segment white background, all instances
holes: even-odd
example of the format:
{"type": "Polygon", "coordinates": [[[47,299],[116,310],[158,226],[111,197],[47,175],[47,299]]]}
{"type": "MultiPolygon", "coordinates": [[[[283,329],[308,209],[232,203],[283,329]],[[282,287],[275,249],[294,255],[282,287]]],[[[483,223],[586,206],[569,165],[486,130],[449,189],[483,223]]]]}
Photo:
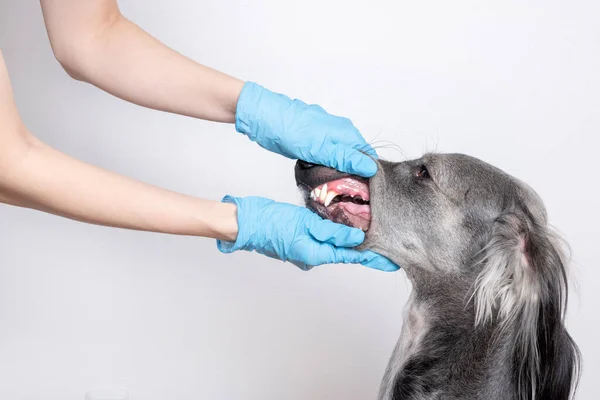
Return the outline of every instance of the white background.
{"type": "MultiPolygon", "coordinates": [[[[133,0],[119,2],[123,13],[159,39],[197,61],[351,118],[368,140],[393,141],[405,152],[381,148],[380,155],[393,160],[418,157],[425,150],[466,153],[483,159],[530,183],[544,198],[552,221],[571,243],[580,290],[572,292],[568,325],[584,356],[584,372],[578,399],[598,399],[600,302],[598,187],[598,136],[600,125],[600,4],[596,1],[340,1],[322,0],[245,2],[241,1],[133,0]]],[[[129,388],[132,400],[195,399],[373,399],[401,325],[401,312],[410,288],[402,272],[387,274],[356,266],[328,266],[306,273],[288,265],[253,254],[221,255],[211,240],[123,231],[86,225],[27,210],[0,205],[0,399],[77,400],[93,388],[129,388]]],[[[69,78],[53,58],[37,1],[0,0],[0,45],[9,68],[18,106],[29,129],[50,145],[90,163],[177,191],[219,200],[224,194],[264,196],[295,203],[301,202],[293,180],[293,162],[260,149],[228,126],[142,109],[69,78]]]]}

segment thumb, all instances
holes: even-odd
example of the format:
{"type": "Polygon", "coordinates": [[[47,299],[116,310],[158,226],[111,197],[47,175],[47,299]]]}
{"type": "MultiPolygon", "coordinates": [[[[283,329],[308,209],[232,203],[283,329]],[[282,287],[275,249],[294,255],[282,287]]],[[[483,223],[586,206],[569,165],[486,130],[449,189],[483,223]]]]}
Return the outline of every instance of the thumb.
{"type": "Polygon", "coordinates": [[[310,235],[316,240],[320,242],[342,247],[354,247],[360,245],[364,240],[365,236],[364,232],[359,229],[350,227],[327,220],[322,219],[315,214],[313,219],[312,217],[307,225],[310,235]]]}

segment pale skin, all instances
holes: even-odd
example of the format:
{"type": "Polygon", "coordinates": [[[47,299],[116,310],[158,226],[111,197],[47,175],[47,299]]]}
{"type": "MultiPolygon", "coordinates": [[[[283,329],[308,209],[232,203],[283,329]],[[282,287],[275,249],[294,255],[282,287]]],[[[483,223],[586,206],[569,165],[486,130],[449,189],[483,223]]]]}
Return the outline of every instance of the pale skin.
{"type": "MultiPolygon", "coordinates": [[[[37,139],[23,124],[15,104],[7,69],[0,50],[0,202],[39,210],[88,223],[138,230],[175,234],[200,236],[235,242],[238,230],[235,205],[183,195],[133,180],[87,164],[54,150],[37,139]]],[[[244,82],[194,62],[164,45],[121,15],[115,0],[41,0],[44,18],[54,53],[61,64],[73,78],[90,83],[120,98],[150,108],[218,122],[234,122],[237,101],[244,82]]]]}

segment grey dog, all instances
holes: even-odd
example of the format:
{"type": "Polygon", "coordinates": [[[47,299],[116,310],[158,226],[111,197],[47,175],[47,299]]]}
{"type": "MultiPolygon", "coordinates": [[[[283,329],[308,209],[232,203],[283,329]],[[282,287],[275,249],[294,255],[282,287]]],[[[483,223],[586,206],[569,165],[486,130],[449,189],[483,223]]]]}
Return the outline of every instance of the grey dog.
{"type": "Polygon", "coordinates": [[[419,159],[397,163],[378,161],[379,172],[368,181],[327,168],[299,161],[296,166],[296,182],[304,193],[307,206],[325,218],[366,230],[366,239],[359,249],[369,249],[380,253],[402,267],[414,287],[406,308],[401,335],[391,357],[380,387],[378,400],[457,399],[514,399],[563,400],[573,396],[579,378],[580,352],[564,326],[568,287],[567,268],[562,242],[549,226],[544,205],[539,196],[526,184],[481,160],[461,154],[428,154],[419,159]]]}

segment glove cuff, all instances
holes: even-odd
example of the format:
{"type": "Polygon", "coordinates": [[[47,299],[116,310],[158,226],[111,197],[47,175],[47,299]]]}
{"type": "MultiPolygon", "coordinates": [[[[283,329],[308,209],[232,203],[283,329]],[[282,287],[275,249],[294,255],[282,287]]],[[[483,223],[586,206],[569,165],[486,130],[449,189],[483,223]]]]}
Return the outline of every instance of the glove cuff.
{"type": "Polygon", "coordinates": [[[248,231],[243,224],[240,223],[241,217],[244,214],[245,206],[242,198],[239,198],[227,195],[221,200],[224,203],[236,204],[237,209],[238,234],[235,242],[230,242],[217,239],[217,247],[220,252],[227,254],[239,250],[253,250],[248,248],[247,248],[250,237],[248,231]]]}
{"type": "Polygon", "coordinates": [[[258,84],[251,82],[246,82],[243,87],[238,100],[236,108],[236,115],[235,128],[239,133],[243,133],[253,141],[260,142],[263,136],[269,135],[273,132],[283,133],[283,128],[281,118],[293,102],[289,97],[271,91],[258,84]]]}
{"type": "Polygon", "coordinates": [[[256,83],[250,82],[246,82],[243,87],[238,100],[236,108],[236,115],[235,128],[237,132],[242,133],[248,136],[253,140],[257,130],[256,121],[258,120],[257,113],[260,108],[259,104],[262,96],[266,89],[256,83]]]}

